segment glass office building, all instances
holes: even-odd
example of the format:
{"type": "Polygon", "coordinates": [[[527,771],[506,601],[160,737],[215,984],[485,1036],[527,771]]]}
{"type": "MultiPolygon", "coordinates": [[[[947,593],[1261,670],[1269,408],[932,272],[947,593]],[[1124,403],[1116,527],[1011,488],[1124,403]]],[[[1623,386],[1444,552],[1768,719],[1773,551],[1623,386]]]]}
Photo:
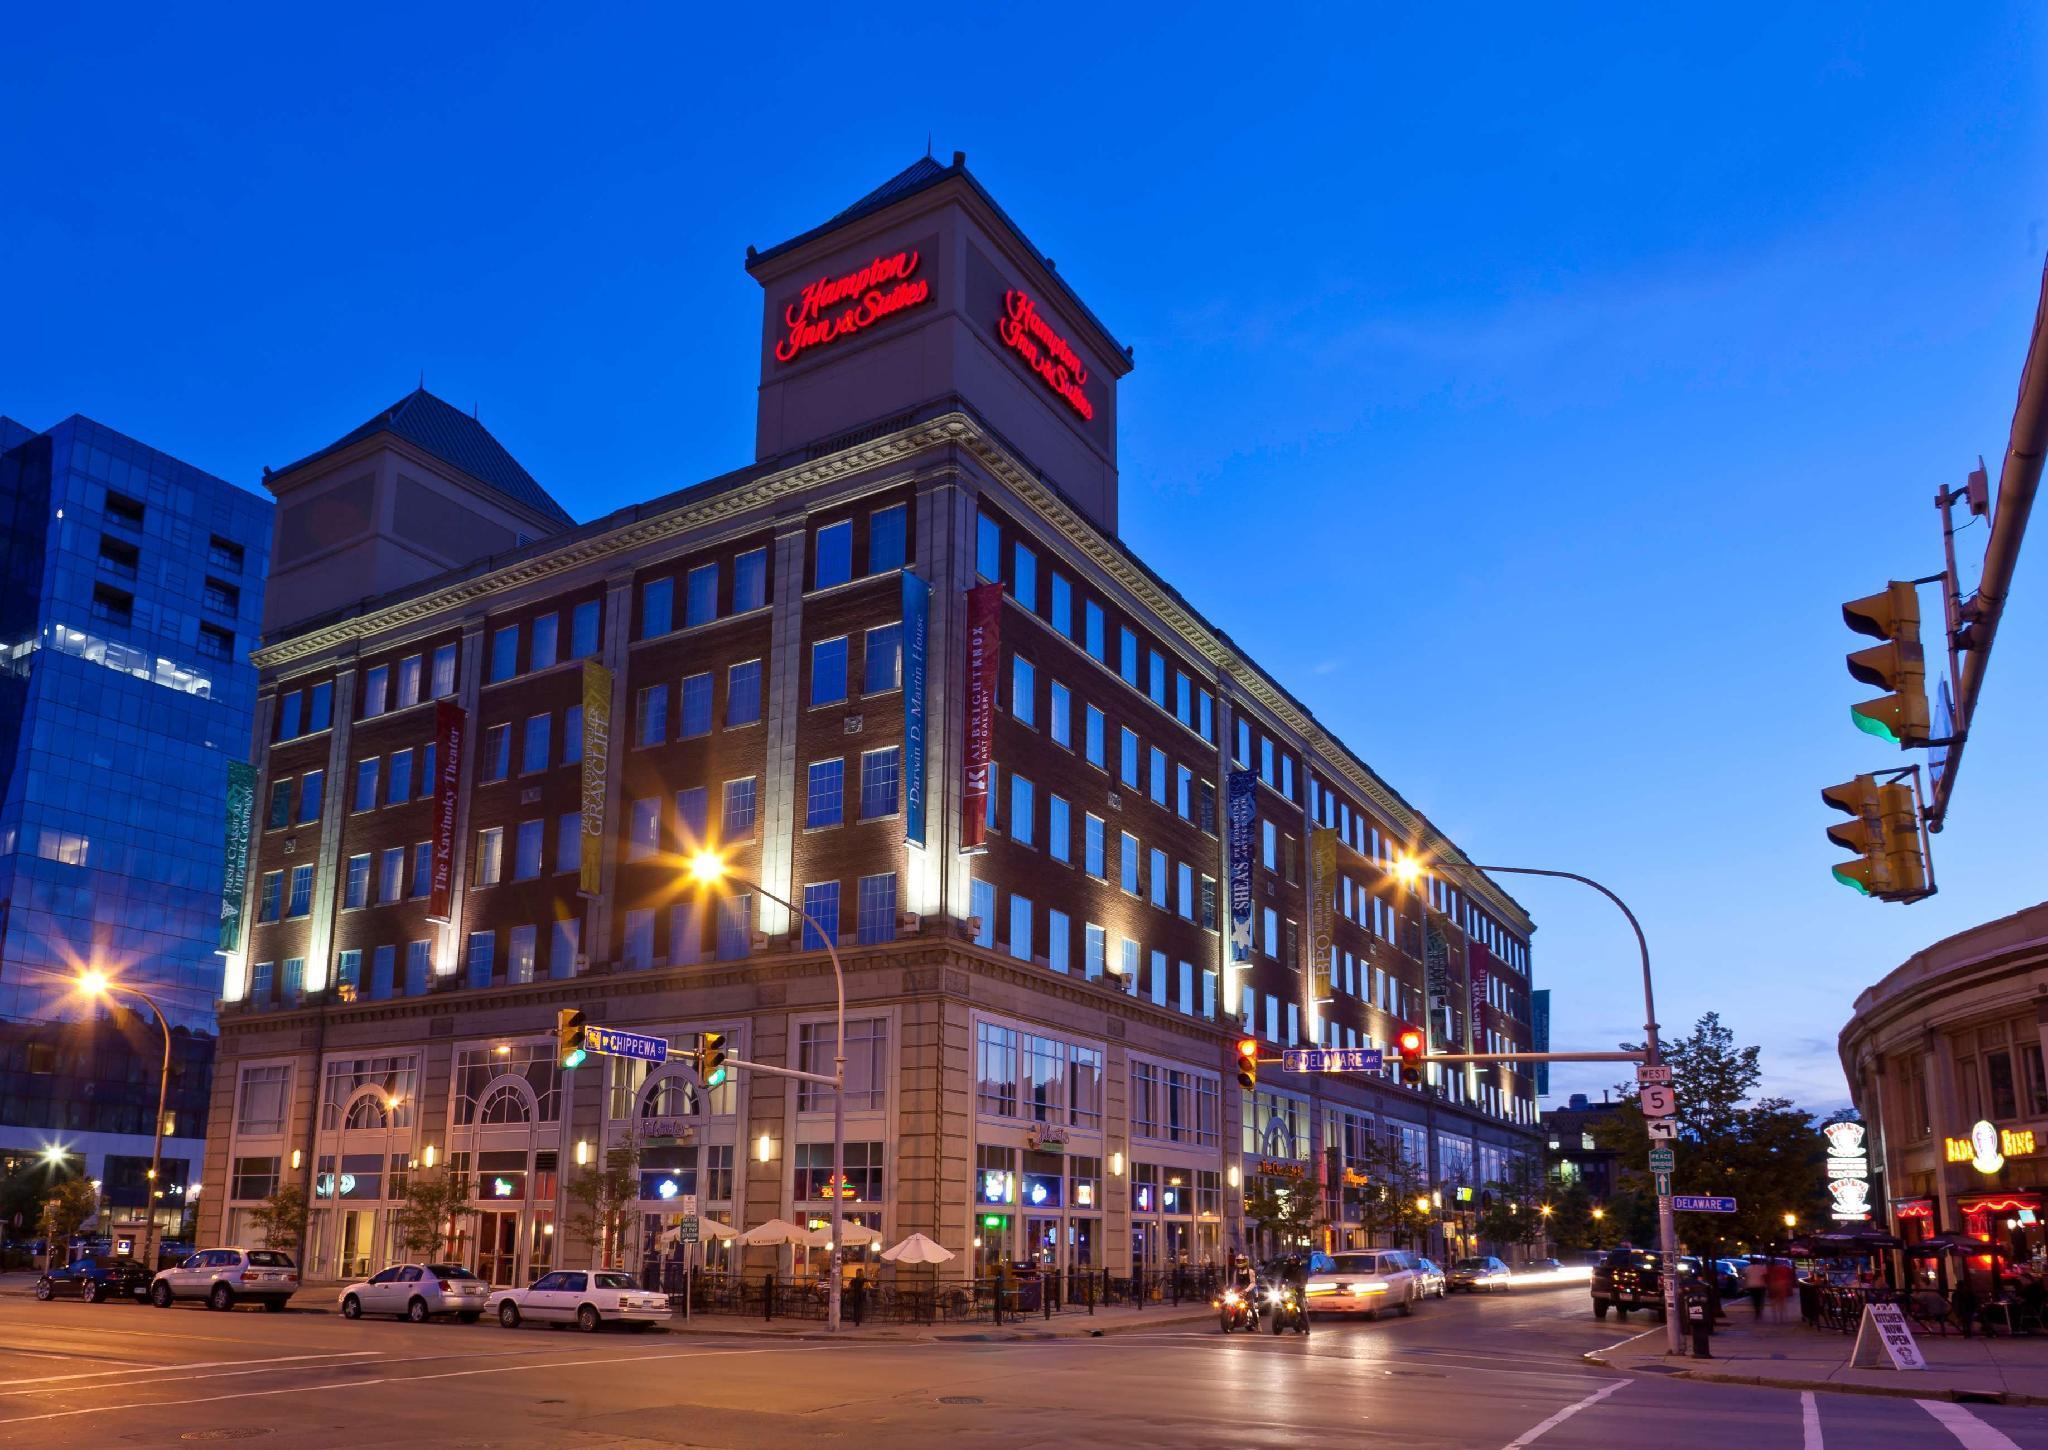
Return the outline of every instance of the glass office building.
{"type": "Polygon", "coordinates": [[[174,1033],[163,1180],[166,1216],[180,1205],[200,1160],[214,1049],[230,765],[248,758],[257,676],[247,657],[258,639],[272,503],[78,415],[40,433],[0,417],[0,1163],[63,1154],[97,1180],[115,1209],[143,1203],[163,1047],[153,1015],[85,1001],[69,985],[88,964],[139,987],[160,1004],[174,1033]]]}

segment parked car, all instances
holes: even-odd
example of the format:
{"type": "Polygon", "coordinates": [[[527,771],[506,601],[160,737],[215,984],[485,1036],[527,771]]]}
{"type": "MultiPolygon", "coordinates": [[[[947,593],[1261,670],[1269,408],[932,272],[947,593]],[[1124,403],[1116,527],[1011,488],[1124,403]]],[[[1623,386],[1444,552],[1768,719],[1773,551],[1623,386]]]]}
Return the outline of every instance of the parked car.
{"type": "Polygon", "coordinates": [[[528,1320],[556,1325],[573,1322],[583,1332],[595,1332],[607,1323],[623,1323],[639,1331],[667,1321],[671,1309],[666,1295],[641,1289],[626,1272],[560,1270],[545,1274],[528,1287],[497,1290],[488,1297],[487,1308],[505,1328],[516,1328],[528,1320]]]}
{"type": "Polygon", "coordinates": [[[1407,1316],[1422,1296],[1422,1282],[1415,1256],[1399,1248],[1312,1253],[1304,1297],[1310,1310],[1316,1313],[1361,1313],[1370,1320],[1388,1308],[1407,1316]]]}
{"type": "Polygon", "coordinates": [[[148,1291],[151,1303],[165,1309],[178,1300],[200,1300],[215,1310],[228,1310],[243,1302],[260,1303],[266,1311],[280,1312],[300,1286],[299,1272],[291,1256],[280,1251],[265,1249],[215,1248],[190,1255],[179,1264],[156,1273],[148,1291]]]}
{"type": "MultiPolygon", "coordinates": [[[[1590,1283],[1593,1308],[1597,1319],[1604,1319],[1610,1307],[1623,1317],[1632,1309],[1649,1309],[1661,1318],[1665,1312],[1661,1254],[1652,1251],[1632,1248],[1619,1248],[1608,1252],[1605,1258],[1594,1268],[1590,1283]]],[[[1687,1257],[1679,1259],[1678,1272],[1681,1281],[1695,1276],[1700,1268],[1698,1259],[1687,1257]]]]}
{"type": "Polygon", "coordinates": [[[466,1268],[450,1263],[392,1265],[363,1282],[348,1285],[339,1292],[338,1301],[342,1315],[353,1320],[365,1314],[390,1314],[419,1324],[439,1315],[454,1315],[463,1323],[474,1323],[481,1317],[490,1296],[490,1286],[466,1268]]]}
{"type": "Polygon", "coordinates": [[[1447,1281],[1443,1270],[1430,1258],[1418,1255],[1414,1258],[1419,1282],[1419,1297],[1443,1299],[1447,1293],[1447,1281]]]}
{"type": "Polygon", "coordinates": [[[67,1297],[78,1297],[89,1303],[98,1303],[109,1299],[142,1300],[147,1298],[152,1276],[149,1268],[132,1258],[87,1256],[41,1275],[34,1287],[35,1298],[44,1301],[67,1297]]]}
{"type": "Polygon", "coordinates": [[[1494,1256],[1474,1256],[1461,1259],[1449,1270],[1448,1285],[1449,1289],[1469,1292],[1507,1290],[1510,1286],[1510,1271],[1504,1262],[1494,1256]]]}

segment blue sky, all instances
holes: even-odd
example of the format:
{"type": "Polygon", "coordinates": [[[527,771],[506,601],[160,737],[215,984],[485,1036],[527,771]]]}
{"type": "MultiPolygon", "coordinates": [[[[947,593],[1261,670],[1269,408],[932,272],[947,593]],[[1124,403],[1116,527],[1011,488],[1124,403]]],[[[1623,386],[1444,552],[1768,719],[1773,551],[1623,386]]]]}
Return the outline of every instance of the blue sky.
{"type": "MultiPolygon", "coordinates": [[[[2035,745],[2048,595],[2024,557],[1949,828],[1935,843],[1940,895],[1910,909],[1862,901],[1830,881],[1819,788],[1900,758],[1852,730],[1839,601],[1940,566],[1932,490],[2002,451],[2048,235],[2044,21],[2012,4],[1941,16],[1724,7],[1711,16],[1468,9],[1452,20],[1234,7],[800,11],[445,9],[99,11],[82,24],[43,6],[14,20],[0,102],[0,276],[9,345],[0,355],[0,411],[42,426],[78,410],[249,487],[425,380],[481,418],[581,518],[750,459],[758,295],[741,255],[814,224],[925,150],[957,150],[1137,356],[1122,392],[1124,535],[1477,858],[1585,870],[1628,896],[1650,932],[1668,1026],[1716,1009],[1765,1052],[1768,1086],[1818,1106],[1844,1097],[1832,1045],[1855,993],[1928,940],[2041,899],[2044,788],[2035,745]]],[[[1539,981],[1555,989],[1558,1045],[1607,1046],[1640,1027],[1629,939],[1602,902],[1565,885],[1529,884],[1539,981]]],[[[1614,1081],[1599,1068],[1557,1074],[1559,1089],[1614,1081]]]]}

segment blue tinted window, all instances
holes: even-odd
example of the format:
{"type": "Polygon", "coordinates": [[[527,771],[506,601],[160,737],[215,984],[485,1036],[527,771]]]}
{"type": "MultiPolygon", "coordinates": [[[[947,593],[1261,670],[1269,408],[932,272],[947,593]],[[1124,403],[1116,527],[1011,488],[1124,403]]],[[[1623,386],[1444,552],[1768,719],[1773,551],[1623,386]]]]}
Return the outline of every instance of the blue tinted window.
{"type": "Polygon", "coordinates": [[[712,676],[707,672],[684,677],[681,683],[678,739],[708,734],[712,728],[713,708],[712,676]]]}
{"type": "Polygon", "coordinates": [[[843,637],[815,642],[812,647],[810,705],[817,706],[845,701],[846,695],[847,640],[843,637]]]}
{"type": "Polygon", "coordinates": [[[839,825],[843,816],[843,777],[844,763],[840,758],[811,764],[808,770],[807,785],[806,828],[815,828],[839,825]]]}
{"type": "Polygon", "coordinates": [[[814,588],[823,589],[847,582],[852,576],[852,522],[848,520],[821,527],[816,536],[814,578],[814,588]]]}
{"type": "Polygon", "coordinates": [[[873,574],[901,568],[906,563],[907,505],[898,505],[873,512],[870,517],[867,572],[873,574]]]}
{"type": "Polygon", "coordinates": [[[672,622],[672,601],[673,583],[669,578],[648,581],[643,587],[642,610],[642,638],[650,638],[669,633],[672,622]]]}
{"type": "Polygon", "coordinates": [[[803,910],[805,915],[803,945],[805,949],[822,949],[828,936],[836,946],[839,918],[839,882],[833,882],[807,884],[804,889],[803,910]]]}

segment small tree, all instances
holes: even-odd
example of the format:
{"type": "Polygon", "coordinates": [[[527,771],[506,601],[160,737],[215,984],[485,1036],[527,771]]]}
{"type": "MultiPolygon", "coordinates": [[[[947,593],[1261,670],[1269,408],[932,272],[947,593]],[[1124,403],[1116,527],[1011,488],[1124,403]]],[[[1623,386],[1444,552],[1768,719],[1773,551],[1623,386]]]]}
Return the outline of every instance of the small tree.
{"type": "Polygon", "coordinates": [[[1360,1225],[1371,1239],[1385,1238],[1401,1244],[1420,1240],[1430,1222],[1431,1214],[1416,1207],[1417,1201],[1429,1196],[1425,1169],[1409,1160],[1395,1144],[1375,1140],[1364,1146],[1362,1157],[1352,1159],[1351,1170],[1365,1174],[1368,1183],[1357,1202],[1360,1225]]]}
{"type": "Polygon", "coordinates": [[[1560,1255],[1578,1253],[1596,1246],[1591,1197],[1582,1180],[1575,1177],[1567,1180],[1555,1180],[1547,1204],[1551,1211],[1547,1216],[1548,1232],[1554,1248],[1560,1255]]]}
{"type": "Polygon", "coordinates": [[[640,1198],[638,1141],[630,1139],[606,1151],[602,1163],[586,1166],[567,1182],[566,1191],[570,1205],[569,1226],[590,1244],[592,1268],[617,1266],[627,1228],[640,1198]]]}
{"type": "Polygon", "coordinates": [[[90,1182],[81,1178],[69,1178],[55,1185],[44,1202],[39,1220],[39,1228],[46,1237],[50,1264],[57,1264],[60,1250],[68,1249],[69,1240],[98,1211],[98,1193],[90,1182]]]}
{"type": "Polygon", "coordinates": [[[1496,1246],[1526,1247],[1540,1242],[1545,1237],[1545,1223],[1537,1205],[1533,1185],[1526,1179],[1487,1184],[1482,1208],[1477,1221],[1478,1234],[1481,1239],[1496,1246]]]}
{"type": "Polygon", "coordinates": [[[296,1183],[283,1183],[268,1197],[249,1212],[249,1222],[265,1248],[290,1251],[296,1258],[302,1244],[309,1210],[307,1195],[303,1187],[296,1183]]]}
{"type": "Polygon", "coordinates": [[[444,1166],[441,1170],[416,1173],[408,1181],[405,1199],[398,1215],[400,1244],[411,1254],[424,1257],[441,1253],[456,1236],[461,1219],[474,1215],[467,1181],[453,1176],[444,1166]]]}
{"type": "Polygon", "coordinates": [[[1244,1194],[1245,1216],[1257,1222],[1277,1239],[1283,1250],[1294,1250],[1310,1243],[1315,1230],[1323,1220],[1320,1196],[1305,1174],[1298,1168],[1285,1175],[1260,1174],[1244,1194]]]}

